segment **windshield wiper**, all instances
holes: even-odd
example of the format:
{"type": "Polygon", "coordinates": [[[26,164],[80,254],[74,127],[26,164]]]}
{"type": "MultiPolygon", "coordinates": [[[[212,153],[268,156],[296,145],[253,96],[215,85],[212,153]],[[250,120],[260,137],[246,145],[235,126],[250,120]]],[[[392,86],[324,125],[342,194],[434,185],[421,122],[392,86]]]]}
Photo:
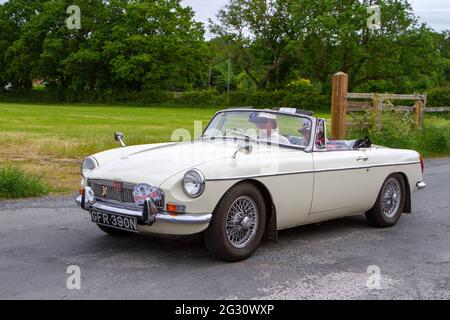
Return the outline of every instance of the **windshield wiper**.
{"type": "Polygon", "coordinates": [[[236,139],[237,137],[241,137],[245,139],[245,141],[253,141],[257,143],[259,143],[259,139],[248,135],[244,133],[244,130],[239,128],[232,128],[230,129],[226,129],[224,133],[224,135],[216,136],[211,136],[207,134],[203,134],[200,138],[201,139],[215,140],[216,139],[236,139]]]}
{"type": "Polygon", "coordinates": [[[240,131],[242,130],[239,129],[231,129],[226,131],[225,136],[226,137],[228,133],[232,133],[231,134],[243,137],[248,141],[252,140],[258,142],[258,140],[240,131]]]}

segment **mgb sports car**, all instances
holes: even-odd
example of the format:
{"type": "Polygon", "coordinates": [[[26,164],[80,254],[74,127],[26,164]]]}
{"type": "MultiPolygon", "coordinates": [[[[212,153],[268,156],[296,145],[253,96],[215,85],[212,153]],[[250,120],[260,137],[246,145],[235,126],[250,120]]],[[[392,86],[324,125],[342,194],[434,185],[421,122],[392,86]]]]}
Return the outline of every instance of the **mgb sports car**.
{"type": "Polygon", "coordinates": [[[233,262],[245,259],[253,254],[264,238],[276,240],[279,230],[310,224],[352,215],[365,213],[369,225],[381,228],[395,226],[403,213],[411,213],[412,192],[427,187],[423,180],[423,160],[416,151],[392,149],[373,145],[368,138],[360,140],[333,140],[327,138],[325,119],[315,118],[311,112],[294,109],[255,109],[250,107],[225,110],[216,113],[199,138],[193,141],[163,143],[150,145],[126,146],[123,134],[116,132],[116,139],[123,147],[89,156],[82,161],[82,187],[76,202],[90,214],[90,219],[104,232],[113,236],[125,236],[141,233],[184,235],[203,233],[206,245],[212,254],[221,260],[233,262]]]}

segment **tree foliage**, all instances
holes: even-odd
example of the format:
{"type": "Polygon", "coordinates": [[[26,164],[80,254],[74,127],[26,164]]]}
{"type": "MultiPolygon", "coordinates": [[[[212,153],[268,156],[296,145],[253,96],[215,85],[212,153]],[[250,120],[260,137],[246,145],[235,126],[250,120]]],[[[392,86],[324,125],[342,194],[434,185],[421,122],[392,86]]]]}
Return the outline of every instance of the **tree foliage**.
{"type": "Polygon", "coordinates": [[[0,70],[3,84],[9,83],[15,88],[30,88],[33,79],[44,79],[50,86],[64,89],[69,88],[75,90],[116,89],[150,89],[181,90],[201,85],[207,70],[208,49],[204,39],[204,30],[203,25],[194,21],[194,12],[189,8],[183,7],[180,0],[156,0],[152,1],[138,0],[112,0],[108,1],[94,0],[78,0],[77,4],[81,10],[81,30],[67,28],[66,21],[68,15],[65,10],[74,2],[70,0],[36,1],[31,0],[11,0],[0,7],[0,43],[1,55],[0,70]]]}
{"type": "Polygon", "coordinates": [[[194,20],[194,10],[183,5],[181,0],[77,0],[75,4],[81,8],[81,30],[71,30],[66,26],[67,8],[75,3],[71,0],[10,0],[0,6],[0,89],[30,90],[34,79],[44,80],[47,89],[80,96],[86,92],[106,96],[112,92],[181,91],[213,88],[220,92],[227,91],[228,65],[231,60],[231,89],[239,91],[280,90],[329,93],[331,75],[339,71],[349,73],[351,90],[407,93],[448,86],[450,79],[450,32],[438,33],[424,25],[419,25],[408,0],[230,0],[217,14],[217,19],[210,22],[210,30],[216,37],[206,41],[204,26],[194,20]],[[374,30],[369,29],[367,22],[371,15],[367,8],[377,4],[381,10],[381,28],[374,30]]]}
{"type": "Polygon", "coordinates": [[[443,83],[442,73],[445,63],[438,44],[439,35],[423,25],[418,25],[410,4],[404,0],[231,0],[217,15],[217,23],[211,22],[211,31],[219,37],[230,39],[234,48],[234,60],[248,75],[260,89],[280,88],[285,87],[288,82],[300,78],[308,78],[321,85],[323,90],[328,89],[331,75],[339,70],[350,74],[350,87],[368,90],[397,90],[401,92],[425,89],[443,83]],[[382,15],[381,28],[374,30],[368,27],[367,22],[371,15],[367,9],[373,5],[379,5],[382,15]]]}

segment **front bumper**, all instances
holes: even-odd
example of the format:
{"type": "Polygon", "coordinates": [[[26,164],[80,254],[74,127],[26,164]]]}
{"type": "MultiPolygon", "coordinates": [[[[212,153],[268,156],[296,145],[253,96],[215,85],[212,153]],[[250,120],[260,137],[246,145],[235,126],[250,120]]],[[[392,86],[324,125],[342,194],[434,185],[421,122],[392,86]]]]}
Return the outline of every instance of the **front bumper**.
{"type": "Polygon", "coordinates": [[[416,186],[417,188],[417,190],[421,190],[425,189],[427,185],[426,184],[424,181],[419,181],[421,182],[418,182],[416,186]]]}
{"type": "MultiPolygon", "coordinates": [[[[188,214],[190,213],[176,214],[163,211],[156,213],[152,219],[153,223],[151,225],[159,223],[164,223],[186,225],[201,225],[208,224],[211,220],[212,216],[213,215],[209,213],[205,214],[188,214]]],[[[147,224],[144,220],[144,210],[134,210],[130,209],[99,202],[87,203],[83,203],[85,201],[81,195],[76,198],[76,203],[82,208],[87,211],[91,211],[91,210],[111,213],[115,214],[119,214],[127,216],[137,217],[139,222],[142,224],[147,224]]]]}

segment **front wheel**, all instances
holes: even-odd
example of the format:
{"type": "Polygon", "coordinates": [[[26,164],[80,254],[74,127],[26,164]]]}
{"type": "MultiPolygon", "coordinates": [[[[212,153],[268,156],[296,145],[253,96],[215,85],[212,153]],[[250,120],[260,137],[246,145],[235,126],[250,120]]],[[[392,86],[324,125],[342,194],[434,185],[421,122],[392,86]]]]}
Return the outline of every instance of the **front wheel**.
{"type": "Polygon", "coordinates": [[[386,179],[380,191],[376,202],[373,208],[365,214],[370,225],[381,228],[391,227],[397,224],[404,210],[406,195],[406,191],[405,180],[401,174],[393,174],[386,179]]]}
{"type": "Polygon", "coordinates": [[[222,260],[229,262],[234,262],[244,260],[253,254],[262,241],[266,224],[266,211],[264,199],[258,189],[253,184],[245,183],[236,186],[227,192],[219,203],[215,211],[210,225],[204,234],[206,244],[208,249],[213,255],[222,260]]]}

